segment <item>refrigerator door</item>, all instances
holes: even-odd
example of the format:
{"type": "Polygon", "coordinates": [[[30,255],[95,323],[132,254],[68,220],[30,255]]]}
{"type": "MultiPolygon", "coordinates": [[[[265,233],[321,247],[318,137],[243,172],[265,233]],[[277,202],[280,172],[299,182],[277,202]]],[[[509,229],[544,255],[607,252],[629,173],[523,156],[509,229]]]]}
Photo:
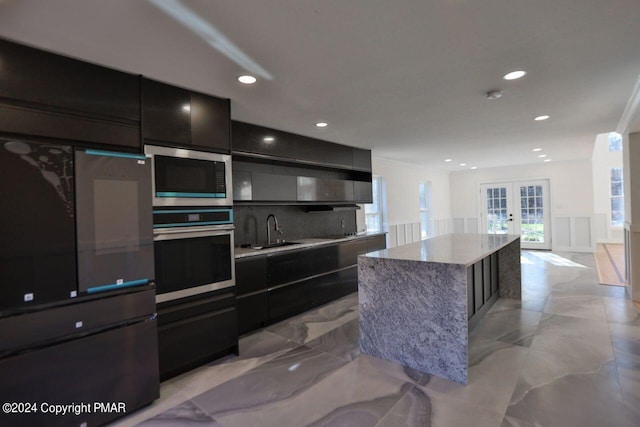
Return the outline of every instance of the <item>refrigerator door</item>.
{"type": "Polygon", "coordinates": [[[0,198],[2,205],[0,215],[0,314],[42,304],[68,299],[76,296],[76,276],[74,215],[73,166],[72,148],[65,146],[41,144],[5,139],[0,139],[0,198]]]}
{"type": "Polygon", "coordinates": [[[77,150],[76,155],[76,185],[78,257],[78,288],[81,293],[93,293],[146,284],[154,277],[154,264],[151,193],[151,163],[144,155],[108,152],[93,150],[77,150]]]}

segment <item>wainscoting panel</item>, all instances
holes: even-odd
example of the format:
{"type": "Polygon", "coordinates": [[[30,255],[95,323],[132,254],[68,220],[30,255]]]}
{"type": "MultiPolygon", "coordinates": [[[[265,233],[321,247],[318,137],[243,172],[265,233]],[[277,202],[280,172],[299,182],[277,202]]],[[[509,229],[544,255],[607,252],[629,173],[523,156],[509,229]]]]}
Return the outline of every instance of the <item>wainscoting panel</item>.
{"type": "Polygon", "coordinates": [[[573,216],[562,216],[554,217],[552,221],[552,249],[556,251],[589,252],[595,252],[596,242],[595,223],[592,215],[575,215],[573,216]]]}

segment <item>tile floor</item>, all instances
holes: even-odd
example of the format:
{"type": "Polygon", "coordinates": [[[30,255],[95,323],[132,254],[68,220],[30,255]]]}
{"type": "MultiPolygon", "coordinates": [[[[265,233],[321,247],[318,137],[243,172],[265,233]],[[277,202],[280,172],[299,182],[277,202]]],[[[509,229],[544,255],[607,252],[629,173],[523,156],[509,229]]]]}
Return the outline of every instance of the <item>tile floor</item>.
{"type": "Polygon", "coordinates": [[[634,304],[625,297],[624,288],[598,285],[592,254],[557,253],[524,251],[522,255],[523,301],[500,299],[470,335],[470,382],[465,386],[358,353],[358,306],[356,293],[243,338],[240,342],[240,357],[231,356],[163,383],[160,398],[151,405],[118,422],[117,426],[221,426],[225,427],[272,426],[545,426],[640,426],[640,317],[634,304]]]}

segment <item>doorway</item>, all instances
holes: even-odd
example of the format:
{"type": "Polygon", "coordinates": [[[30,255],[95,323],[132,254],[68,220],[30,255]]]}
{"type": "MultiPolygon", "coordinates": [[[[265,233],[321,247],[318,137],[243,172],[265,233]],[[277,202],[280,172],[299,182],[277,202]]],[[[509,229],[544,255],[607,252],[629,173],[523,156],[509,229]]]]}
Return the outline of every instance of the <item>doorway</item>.
{"type": "Polygon", "coordinates": [[[520,181],[486,184],[481,184],[481,213],[482,233],[495,234],[521,234],[521,248],[526,249],[551,249],[550,205],[549,198],[549,180],[533,180],[531,181],[520,181]]]}

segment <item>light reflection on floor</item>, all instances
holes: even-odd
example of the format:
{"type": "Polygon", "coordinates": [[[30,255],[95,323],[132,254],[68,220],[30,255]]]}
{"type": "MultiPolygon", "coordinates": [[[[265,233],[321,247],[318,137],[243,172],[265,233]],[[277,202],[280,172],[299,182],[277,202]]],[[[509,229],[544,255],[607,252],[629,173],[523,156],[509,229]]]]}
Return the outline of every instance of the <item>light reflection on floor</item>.
{"type": "Polygon", "coordinates": [[[521,256],[521,263],[526,264],[533,264],[535,260],[528,259],[527,256],[531,256],[536,257],[555,266],[571,267],[582,268],[588,268],[587,266],[577,263],[561,256],[550,252],[535,252],[531,251],[526,253],[521,256]]]}

